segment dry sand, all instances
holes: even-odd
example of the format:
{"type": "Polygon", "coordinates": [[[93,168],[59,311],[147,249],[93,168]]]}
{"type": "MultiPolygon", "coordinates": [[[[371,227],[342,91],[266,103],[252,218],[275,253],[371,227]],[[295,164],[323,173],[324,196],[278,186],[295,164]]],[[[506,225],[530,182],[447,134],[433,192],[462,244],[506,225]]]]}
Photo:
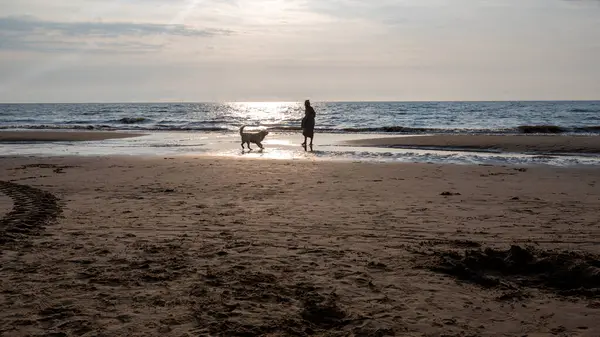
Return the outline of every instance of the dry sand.
{"type": "Polygon", "coordinates": [[[0,142],[47,142],[70,141],[91,141],[137,137],[143,135],[133,133],[101,131],[0,131],[0,142]]]}
{"type": "Polygon", "coordinates": [[[597,258],[600,236],[600,170],[411,164],[383,164],[184,158],[111,158],[1,158],[0,165],[0,192],[14,198],[14,209],[0,220],[2,239],[0,261],[0,336],[303,336],[376,336],[395,335],[426,336],[600,336],[600,301],[594,288],[600,284],[597,258]],[[512,245],[532,245],[536,250],[513,249],[507,253],[497,251],[475,252],[464,258],[464,250],[489,247],[506,251],[512,245]],[[555,255],[552,249],[568,250],[569,254],[555,255]]]}
{"type": "Polygon", "coordinates": [[[432,136],[391,137],[387,138],[366,139],[347,141],[350,145],[387,147],[408,148],[433,148],[444,147],[467,150],[481,150],[515,152],[540,153],[569,153],[600,154],[600,136],[566,136],[556,135],[552,136],[534,135],[505,135],[501,136],[489,135],[438,135],[432,136]]]}

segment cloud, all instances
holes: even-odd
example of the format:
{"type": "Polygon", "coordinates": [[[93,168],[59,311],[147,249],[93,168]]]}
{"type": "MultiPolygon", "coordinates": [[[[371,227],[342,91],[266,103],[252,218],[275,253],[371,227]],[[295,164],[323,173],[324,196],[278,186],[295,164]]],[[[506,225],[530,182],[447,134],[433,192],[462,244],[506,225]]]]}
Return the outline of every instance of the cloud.
{"type": "Polygon", "coordinates": [[[343,19],[349,19],[374,20],[386,24],[395,24],[405,22],[414,18],[415,14],[421,16],[426,13],[430,14],[443,9],[447,13],[452,11],[455,7],[448,4],[444,1],[436,0],[425,2],[389,0],[383,0],[368,2],[357,0],[331,0],[327,1],[313,0],[307,0],[303,2],[305,11],[306,10],[343,19]]]}
{"type": "Polygon", "coordinates": [[[230,35],[232,31],[225,29],[199,29],[180,24],[133,23],[129,22],[59,22],[45,21],[30,17],[25,16],[23,17],[0,17],[0,31],[5,32],[27,33],[42,32],[52,32],[67,36],[92,36],[107,37],[130,36],[139,36],[165,34],[180,36],[212,37],[218,35],[230,35]]]}
{"type": "Polygon", "coordinates": [[[143,43],[134,41],[124,42],[90,41],[69,41],[51,40],[29,39],[1,38],[0,41],[0,50],[16,50],[25,51],[48,52],[58,53],[65,52],[74,52],[85,51],[97,53],[113,53],[117,50],[122,53],[134,53],[157,52],[165,46],[161,44],[143,43]]]}
{"type": "Polygon", "coordinates": [[[0,50],[22,50],[59,52],[75,50],[83,48],[100,51],[142,52],[159,50],[162,45],[158,43],[154,44],[140,41],[141,38],[155,36],[183,37],[188,38],[207,38],[230,35],[233,31],[226,29],[204,28],[202,29],[180,24],[137,23],[129,22],[63,22],[47,21],[28,16],[9,16],[0,18],[0,50]]]}

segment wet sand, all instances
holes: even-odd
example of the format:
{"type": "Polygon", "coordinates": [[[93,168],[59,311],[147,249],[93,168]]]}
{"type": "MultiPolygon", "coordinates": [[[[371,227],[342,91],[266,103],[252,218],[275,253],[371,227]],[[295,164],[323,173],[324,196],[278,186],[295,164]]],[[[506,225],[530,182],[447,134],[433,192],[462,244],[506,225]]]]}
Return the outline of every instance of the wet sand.
{"type": "Polygon", "coordinates": [[[600,170],[596,169],[409,164],[381,164],[176,157],[170,158],[114,157],[91,158],[9,158],[0,159],[0,194],[11,197],[15,207],[0,220],[0,336],[68,335],[151,336],[243,335],[270,336],[395,336],[600,336],[600,302],[597,291],[600,230],[600,170]]]}
{"type": "Polygon", "coordinates": [[[94,141],[112,139],[117,139],[135,137],[141,136],[142,134],[120,132],[80,131],[0,131],[0,142],[52,142],[75,141],[94,141]]]}
{"type": "Polygon", "coordinates": [[[403,148],[448,148],[464,150],[495,151],[526,153],[550,153],[554,154],[563,153],[594,154],[600,154],[600,136],[596,136],[526,135],[503,135],[499,136],[491,135],[437,135],[433,136],[422,136],[396,137],[350,140],[345,143],[355,146],[369,146],[403,148]]]}
{"type": "Polygon", "coordinates": [[[2,218],[5,214],[9,213],[13,206],[13,203],[11,198],[3,194],[0,194],[0,218],[2,218]]]}

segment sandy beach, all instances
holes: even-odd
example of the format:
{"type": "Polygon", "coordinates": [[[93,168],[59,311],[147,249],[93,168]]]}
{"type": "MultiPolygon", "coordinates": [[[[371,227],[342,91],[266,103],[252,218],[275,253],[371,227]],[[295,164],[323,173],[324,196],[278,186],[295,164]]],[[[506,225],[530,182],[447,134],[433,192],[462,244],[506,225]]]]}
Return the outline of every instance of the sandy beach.
{"type": "Polygon", "coordinates": [[[600,136],[572,136],[550,135],[436,135],[430,136],[392,137],[355,140],[345,142],[350,145],[407,148],[451,148],[464,150],[497,151],[528,153],[550,153],[554,154],[561,153],[600,154],[600,136]]]}
{"type": "Polygon", "coordinates": [[[384,164],[173,157],[90,157],[39,158],[5,157],[0,162],[1,253],[0,258],[0,336],[310,336],[553,336],[596,336],[600,334],[598,243],[600,216],[600,169],[409,164],[384,164]]]}

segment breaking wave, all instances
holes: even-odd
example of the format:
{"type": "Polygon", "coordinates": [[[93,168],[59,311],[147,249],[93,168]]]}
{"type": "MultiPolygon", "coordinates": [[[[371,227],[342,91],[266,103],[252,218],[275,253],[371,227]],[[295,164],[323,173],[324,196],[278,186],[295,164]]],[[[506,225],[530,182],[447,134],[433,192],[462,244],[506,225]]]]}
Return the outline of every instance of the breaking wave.
{"type": "Polygon", "coordinates": [[[150,120],[146,118],[142,117],[125,117],[120,119],[119,118],[118,122],[124,124],[134,124],[150,122],[150,120]]]}
{"type": "MultiPolygon", "coordinates": [[[[553,125],[522,125],[514,128],[486,128],[478,129],[456,128],[419,128],[399,126],[390,126],[359,128],[344,128],[326,127],[316,128],[316,132],[327,133],[365,133],[410,134],[600,134],[600,126],[568,127],[553,125]]],[[[100,130],[104,131],[121,130],[148,131],[185,131],[208,132],[238,132],[239,125],[222,125],[226,123],[189,123],[181,125],[173,125],[165,123],[154,124],[143,118],[133,120],[127,119],[128,123],[110,124],[76,124],[68,121],[63,124],[38,124],[0,125],[0,129],[45,129],[58,130],[62,129],[69,130],[100,130]]],[[[275,126],[266,127],[267,130],[275,132],[300,132],[300,128],[296,126],[275,126]]],[[[267,125],[257,125],[263,128],[267,125]]]]}

